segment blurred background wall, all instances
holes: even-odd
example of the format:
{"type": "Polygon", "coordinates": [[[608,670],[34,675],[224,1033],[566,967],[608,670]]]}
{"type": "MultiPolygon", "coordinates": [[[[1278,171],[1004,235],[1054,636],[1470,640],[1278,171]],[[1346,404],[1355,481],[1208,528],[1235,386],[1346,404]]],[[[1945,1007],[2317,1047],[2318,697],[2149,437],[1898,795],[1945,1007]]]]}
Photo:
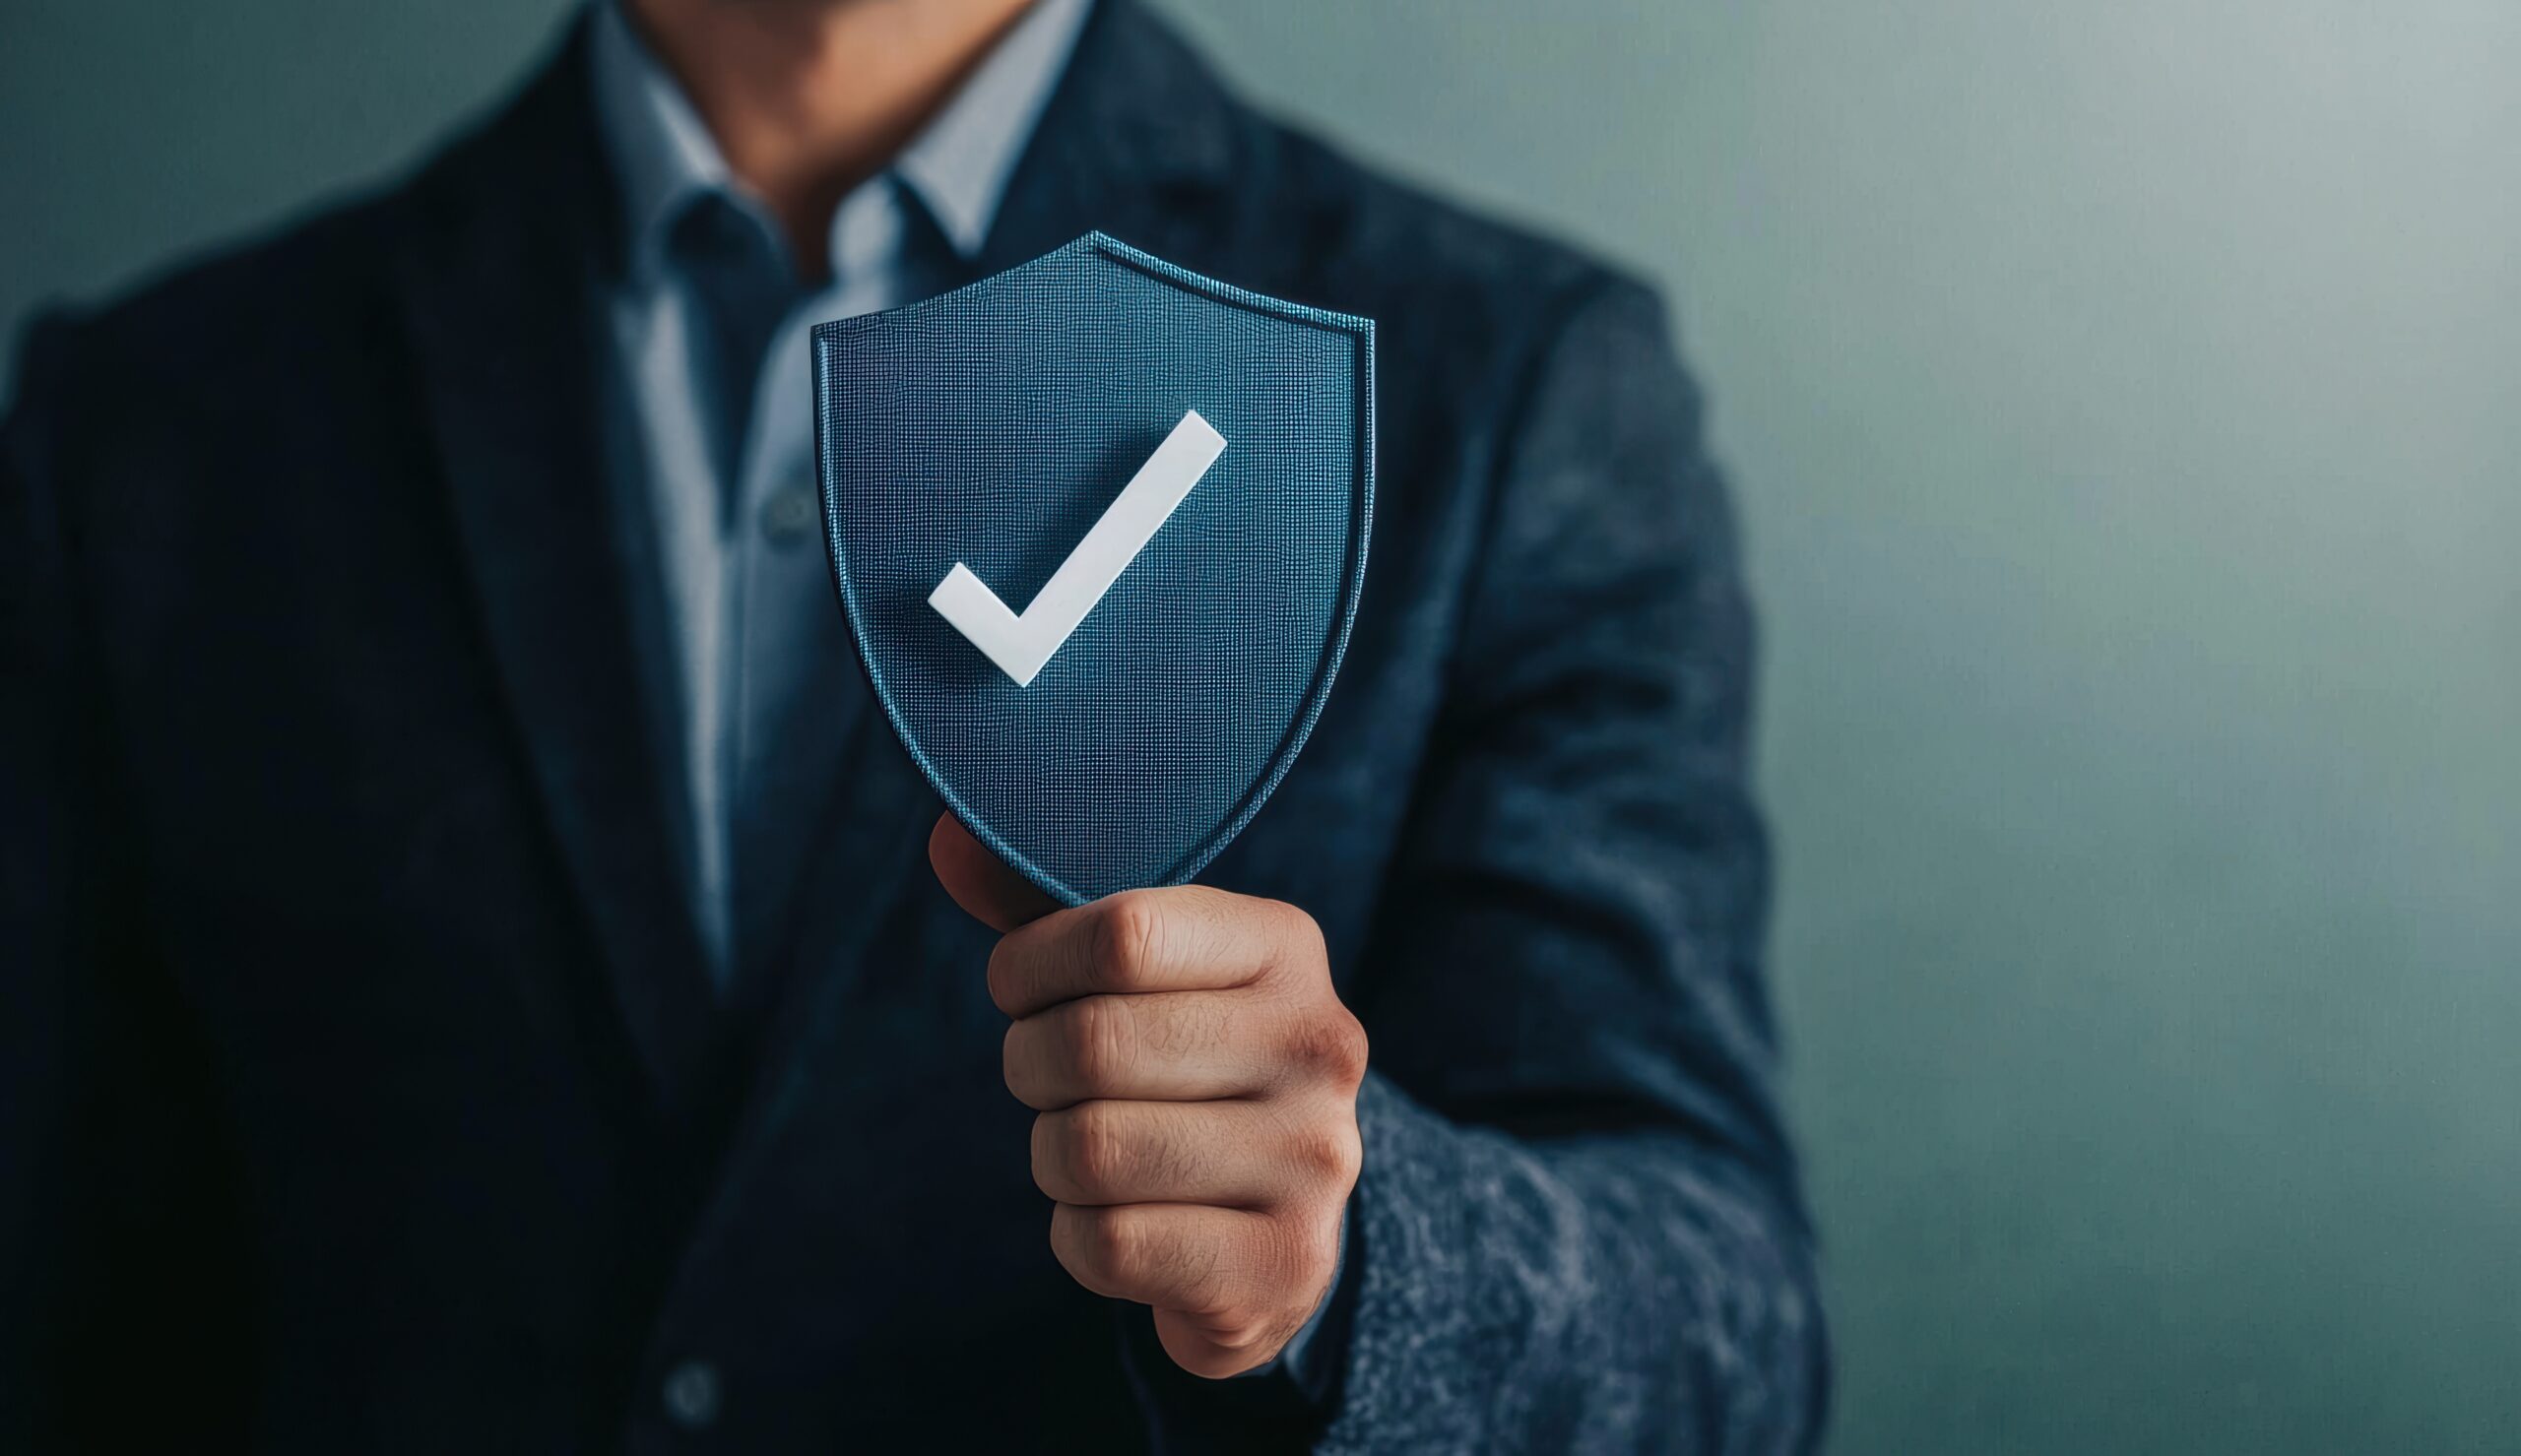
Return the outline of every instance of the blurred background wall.
{"type": "MultiPolygon", "coordinates": [[[[1714,402],[1715,442],[1740,490],[1767,626],[1763,775],[1784,869],[1776,960],[1842,1351],[1838,1449],[1852,1452],[2336,1452],[2521,1450],[2521,7],[2508,0],[1171,0],[1246,91],[1442,189],[1579,238],[1663,283],[1714,402]]],[[[95,295],[151,263],[383,170],[513,81],[567,0],[345,5],[335,0],[6,0],[0,32],[0,324],[52,294],[95,295]]]]}

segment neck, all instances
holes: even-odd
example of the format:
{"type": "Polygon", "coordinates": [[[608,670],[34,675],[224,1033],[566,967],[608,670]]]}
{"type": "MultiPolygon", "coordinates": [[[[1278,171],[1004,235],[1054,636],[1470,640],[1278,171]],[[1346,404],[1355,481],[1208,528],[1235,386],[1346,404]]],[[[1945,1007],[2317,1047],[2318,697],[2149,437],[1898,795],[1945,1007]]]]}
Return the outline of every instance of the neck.
{"type": "Polygon", "coordinates": [[[760,196],[777,217],[799,269],[815,278],[825,269],[830,220],[843,196],[884,167],[946,101],[1025,9],[1030,0],[627,0],[629,19],[681,87],[737,177],[760,196]]]}

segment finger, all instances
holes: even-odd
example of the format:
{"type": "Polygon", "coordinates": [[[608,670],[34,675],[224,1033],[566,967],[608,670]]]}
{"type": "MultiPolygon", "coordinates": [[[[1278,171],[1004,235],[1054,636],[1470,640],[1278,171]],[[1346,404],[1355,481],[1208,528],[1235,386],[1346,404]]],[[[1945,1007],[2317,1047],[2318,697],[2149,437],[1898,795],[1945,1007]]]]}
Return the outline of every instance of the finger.
{"type": "Polygon", "coordinates": [[[1171,992],[1129,996],[1099,995],[1062,1004],[1011,1024],[1003,1045],[1003,1076],[1011,1094],[1039,1112],[1097,1099],[1187,1102],[1243,1097],[1270,1091],[1303,1069],[1280,1051],[1294,1037],[1278,1001],[1242,992],[1171,992]]]}
{"type": "Polygon", "coordinates": [[[990,993],[1001,1010],[1013,1017],[1027,1017],[1051,1005],[1093,994],[1228,988],[1253,983],[1295,957],[1321,957],[1321,934],[1309,916],[1281,903],[1196,886],[1127,892],[1041,918],[1006,935],[993,954],[989,970],[990,993]]]}
{"type": "Polygon", "coordinates": [[[1058,903],[1008,866],[979,841],[950,813],[941,814],[932,833],[928,854],[940,884],[961,909],[1002,933],[1056,911],[1058,903]]]}
{"type": "Polygon", "coordinates": [[[1202,1324],[1223,1327],[1260,1315],[1273,1302],[1269,1295],[1289,1282],[1299,1266],[1291,1223],[1251,1211],[1191,1204],[1145,1203],[1110,1207],[1055,1206],[1050,1239],[1056,1257],[1077,1282],[1094,1293],[1191,1314],[1202,1324]]]}
{"type": "Polygon", "coordinates": [[[1260,1210],[1308,1200],[1344,1199],[1355,1181],[1360,1149],[1353,1115],[1309,1115],[1276,1104],[1241,1101],[1165,1103],[1095,1100],[1038,1116],[1032,1133],[1032,1174],[1042,1191],[1058,1202],[1085,1206],[1173,1202],[1260,1210]]]}
{"type": "Polygon", "coordinates": [[[1211,1379],[1224,1379],[1259,1367],[1277,1358],[1309,1315],[1281,1315],[1275,1320],[1253,1318],[1222,1321],[1158,1308],[1151,1319],[1160,1345],[1176,1363],[1190,1373],[1211,1379]]]}

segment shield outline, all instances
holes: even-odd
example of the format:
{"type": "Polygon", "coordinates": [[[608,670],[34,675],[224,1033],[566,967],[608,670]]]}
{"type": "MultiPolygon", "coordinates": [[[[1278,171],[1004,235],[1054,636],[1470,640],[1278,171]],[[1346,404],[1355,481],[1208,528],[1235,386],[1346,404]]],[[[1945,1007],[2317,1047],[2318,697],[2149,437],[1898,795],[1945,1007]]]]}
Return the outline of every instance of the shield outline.
{"type": "MultiPolygon", "coordinates": [[[[1226,849],[1261,809],[1300,755],[1325,704],[1346,651],[1361,600],[1375,505],[1376,393],[1374,323],[1371,319],[1283,300],[1207,277],[1135,248],[1097,229],[1052,251],[939,295],[879,312],[817,324],[811,332],[815,417],[819,423],[829,384],[827,360],[835,343],[931,308],[944,299],[1001,285],[1056,257],[1083,250],[1196,296],[1281,321],[1346,335],[1354,350],[1359,405],[1354,421],[1351,531],[1331,628],[1299,710],[1256,781],[1245,789],[1231,813],[1188,848],[1154,882],[1155,887],[1186,884],[1226,849]]],[[[856,582],[843,546],[836,471],[818,427],[815,441],[817,485],[825,532],[826,560],[862,672],[892,733],[948,811],[993,854],[1066,906],[1080,906],[1093,898],[1050,873],[969,807],[912,733],[871,648],[856,582]]]]}

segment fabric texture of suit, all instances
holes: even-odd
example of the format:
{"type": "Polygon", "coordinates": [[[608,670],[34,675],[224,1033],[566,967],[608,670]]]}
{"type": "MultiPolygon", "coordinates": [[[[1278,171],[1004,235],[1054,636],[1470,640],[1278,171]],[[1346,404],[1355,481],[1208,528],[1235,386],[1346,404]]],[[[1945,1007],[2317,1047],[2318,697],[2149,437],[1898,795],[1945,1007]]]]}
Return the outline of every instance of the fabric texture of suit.
{"type": "Polygon", "coordinates": [[[1377,321],[1379,451],[1375,557],[1337,689],[1278,794],[1201,879],[1308,909],[1374,1048],[1359,1110],[1366,1154],[1320,1383],[1196,1380],[1169,1366],[1140,1312],[1087,1296],[1054,1262],[982,973],[991,938],[943,898],[922,856],[937,803],[872,714],[852,732],[776,967],[732,1005],[714,998],[676,865],[662,745],[639,701],[636,583],[654,578],[656,542],[606,491],[597,455],[598,283],[622,265],[575,37],[510,106],[401,183],[30,335],[0,453],[0,1447],[429,1451],[955,1449],[1791,1450],[1811,1441],[1827,1380],[1810,1242],[1778,1116],[1761,953],[1768,858],[1744,762],[1751,637],[1727,503],[1651,294],[1571,252],[1440,207],[1246,109],[1130,0],[1104,0],[1022,159],[977,267],[995,272],[1098,227],[1214,279],[1377,321]]]}

